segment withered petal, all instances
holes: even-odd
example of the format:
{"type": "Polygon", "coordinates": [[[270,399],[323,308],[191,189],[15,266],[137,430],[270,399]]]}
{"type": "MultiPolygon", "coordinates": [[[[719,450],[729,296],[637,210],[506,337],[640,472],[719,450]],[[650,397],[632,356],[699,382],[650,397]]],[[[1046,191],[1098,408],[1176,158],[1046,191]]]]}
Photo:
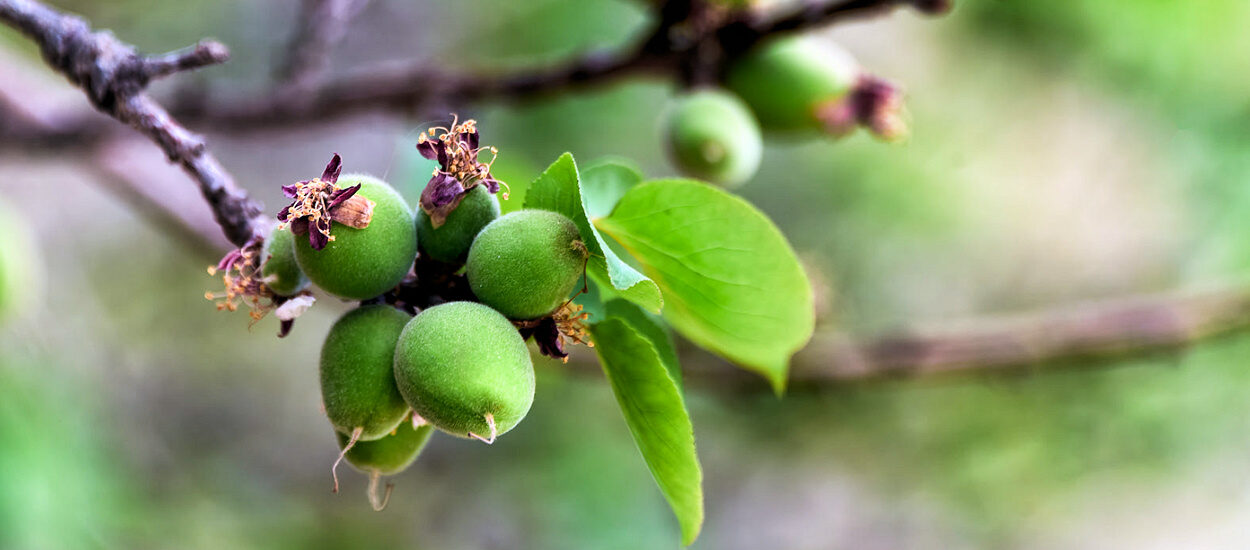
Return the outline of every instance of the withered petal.
{"type": "Polygon", "coordinates": [[[277,220],[284,223],[288,221],[289,216],[289,212],[291,205],[287,205],[281,209],[277,215],[277,220]]]}
{"type": "Polygon", "coordinates": [[[460,181],[445,173],[440,172],[434,175],[428,183],[420,198],[421,207],[430,217],[432,226],[438,228],[445,222],[446,218],[459,204],[466,192],[460,181]]]}
{"type": "Polygon", "coordinates": [[[317,230],[308,231],[310,245],[312,249],[320,251],[325,248],[329,241],[328,235],[317,230]]]}
{"type": "Polygon", "coordinates": [[[495,194],[499,192],[500,188],[500,182],[492,177],[487,177],[487,178],[480,180],[480,184],[484,185],[491,194],[495,194]]]}
{"type": "Polygon", "coordinates": [[[327,207],[327,210],[331,210],[343,202],[347,201],[359,191],[362,185],[363,184],[358,184],[351,187],[339,189],[333,192],[330,197],[330,201],[327,207]]]}
{"type": "Polygon", "coordinates": [[[478,148],[480,139],[478,131],[475,130],[471,132],[462,132],[459,136],[459,140],[467,145],[468,148],[474,150],[478,148]]]}
{"type": "Polygon", "coordinates": [[[560,334],[556,323],[553,318],[549,317],[541,320],[534,330],[533,334],[534,340],[542,354],[557,359],[562,359],[568,356],[568,353],[564,351],[563,339],[560,334]]]}
{"type": "Polygon", "coordinates": [[[320,180],[330,183],[335,183],[340,175],[342,168],[341,163],[342,165],[340,154],[334,153],[332,158],[327,165],[320,180]]]}
{"type": "Polygon", "coordinates": [[[286,185],[281,186],[282,191],[284,195],[288,198],[296,198],[298,190],[301,184],[305,184],[309,182],[306,181],[302,181],[296,184],[286,185]]]}
{"type": "Polygon", "coordinates": [[[238,248],[227,253],[218,263],[216,269],[220,271],[227,271],[231,269],[236,262],[242,259],[242,252],[238,248]]]}
{"type": "Polygon", "coordinates": [[[441,141],[437,140],[425,139],[418,142],[416,146],[419,153],[425,158],[431,160],[436,160],[440,157],[439,150],[442,145],[441,141]]]}
{"type": "Polygon", "coordinates": [[[290,223],[290,228],[293,233],[297,235],[303,235],[309,232],[309,223],[308,218],[304,217],[294,219],[290,223]]]}

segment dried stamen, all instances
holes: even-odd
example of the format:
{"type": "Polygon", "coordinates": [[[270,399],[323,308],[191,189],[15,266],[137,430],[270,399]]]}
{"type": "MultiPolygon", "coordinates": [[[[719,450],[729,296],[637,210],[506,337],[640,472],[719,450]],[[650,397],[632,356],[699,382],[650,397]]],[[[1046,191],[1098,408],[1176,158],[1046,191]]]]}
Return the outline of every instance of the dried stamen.
{"type": "Polygon", "coordinates": [[[370,223],[375,202],[356,195],[362,185],[341,188],[336,184],[341,171],[341,157],[336,153],[328,164],[321,177],[298,182],[282,187],[283,193],[293,201],[279,212],[277,218],[281,223],[290,225],[292,232],[298,235],[308,235],[310,244],[315,250],[321,250],[331,241],[336,240],[330,231],[334,222],[358,229],[366,228],[370,223]]]}
{"type": "MultiPolygon", "coordinates": [[[[431,178],[421,196],[420,203],[422,208],[430,217],[432,225],[437,228],[443,224],[446,218],[459,204],[465,195],[475,186],[484,185],[490,193],[498,193],[501,185],[506,189],[506,184],[495,179],[491,173],[491,168],[498,155],[497,148],[480,146],[476,122],[472,119],[461,122],[455,116],[450,128],[438,127],[429,128],[419,139],[416,148],[425,158],[437,161],[440,166],[432,174],[431,178]],[[492,158],[484,163],[480,158],[483,152],[489,152],[492,158]]],[[[505,189],[504,198],[509,196],[505,189]]]]}

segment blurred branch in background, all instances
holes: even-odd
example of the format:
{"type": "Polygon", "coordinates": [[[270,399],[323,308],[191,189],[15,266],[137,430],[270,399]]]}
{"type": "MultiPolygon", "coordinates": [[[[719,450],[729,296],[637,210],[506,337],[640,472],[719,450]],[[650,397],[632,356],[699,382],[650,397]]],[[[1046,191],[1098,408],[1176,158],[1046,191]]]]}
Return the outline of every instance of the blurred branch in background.
{"type": "Polygon", "coordinates": [[[299,101],[310,94],[314,85],[325,77],[329,68],[331,54],[346,35],[350,23],[368,4],[370,0],[303,0],[297,24],[286,51],[286,58],[277,68],[276,76],[281,85],[274,95],[286,97],[289,101],[299,101]]]}
{"type": "Polygon", "coordinates": [[[976,318],[963,323],[945,323],[944,328],[854,341],[843,337],[818,337],[795,357],[791,386],[799,387],[842,382],[962,373],[1027,372],[1034,368],[1076,360],[1123,359],[1155,353],[1180,351],[1206,339],[1250,327],[1250,286],[1192,292],[1124,297],[1104,302],[1049,309],[1021,316],[976,318]]]}
{"type": "MultiPolygon", "coordinates": [[[[948,375],[998,375],[1031,373],[1051,365],[1069,364],[1073,361],[1096,360],[1098,365],[1110,366],[1117,361],[1158,353],[1179,352],[1204,340],[1250,327],[1250,287],[1235,287],[1198,292],[1133,296],[1102,302],[1046,309],[1028,314],[1006,317],[990,316],[945,323],[942,328],[904,331],[873,337],[854,337],[838,333],[818,332],[809,345],[793,357],[789,379],[790,391],[807,391],[847,384],[948,375]]],[[[729,368],[706,354],[683,354],[683,377],[700,386],[737,391],[770,392],[764,379],[742,370],[729,368]]],[[[598,368],[596,363],[586,363],[587,368],[598,368]]]]}
{"type": "Polygon", "coordinates": [[[231,247],[200,199],[186,186],[152,187],[149,182],[170,179],[173,169],[144,154],[142,147],[146,144],[133,140],[115,140],[107,143],[94,153],[87,163],[93,182],[119,200],[160,234],[170,239],[200,260],[215,262],[231,247]]]}

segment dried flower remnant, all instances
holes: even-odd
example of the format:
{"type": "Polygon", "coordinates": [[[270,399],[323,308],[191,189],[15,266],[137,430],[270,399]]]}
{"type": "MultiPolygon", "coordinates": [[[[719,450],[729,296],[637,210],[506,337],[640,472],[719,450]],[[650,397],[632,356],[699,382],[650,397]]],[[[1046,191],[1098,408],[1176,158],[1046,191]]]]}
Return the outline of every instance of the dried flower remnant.
{"type": "Polygon", "coordinates": [[[572,343],[594,347],[583,324],[590,315],[582,311],[583,307],[570,301],[559,308],[550,316],[531,321],[516,322],[521,336],[527,339],[532,335],[542,355],[568,362],[568,354],[565,350],[566,339],[572,343]]]}
{"type": "Polygon", "coordinates": [[[210,275],[221,274],[225,290],[219,293],[205,292],[205,299],[216,302],[217,310],[235,311],[242,305],[249,308],[250,325],[262,319],[270,312],[275,310],[280,322],[279,337],[285,337],[290,331],[296,318],[306,310],[315,300],[307,290],[291,297],[278,296],[268,287],[263,276],[261,254],[265,240],[259,236],[254,236],[241,248],[228,252],[217,265],[207,268],[210,275]]]}
{"type": "Polygon", "coordinates": [[[336,185],[342,169],[340,156],[335,153],[320,177],[281,187],[283,194],[294,201],[279,212],[277,219],[284,224],[288,224],[295,235],[308,235],[311,247],[315,250],[322,250],[334,237],[331,233],[332,221],[358,229],[368,227],[376,203],[363,197],[355,196],[361,185],[341,188],[336,185]]]}
{"type": "Polygon", "coordinates": [[[468,192],[477,185],[483,185],[491,194],[498,193],[501,185],[507,188],[506,184],[494,178],[490,170],[498,151],[495,147],[483,147],[479,145],[480,139],[475,120],[470,119],[461,123],[455,118],[450,128],[434,127],[421,136],[416,146],[422,157],[439,162],[439,168],[435,170],[420,197],[420,207],[429,215],[432,226],[437,228],[443,225],[448,215],[457,207],[468,192]],[[493,158],[488,162],[481,162],[478,155],[484,151],[489,151],[493,158]]]}
{"type": "Polygon", "coordinates": [[[826,132],[836,137],[841,137],[848,134],[858,126],[862,126],[876,136],[886,141],[898,141],[906,138],[908,131],[904,115],[903,93],[898,87],[882,79],[867,75],[862,75],[846,96],[817,106],[817,116],[824,124],[826,132]]]}

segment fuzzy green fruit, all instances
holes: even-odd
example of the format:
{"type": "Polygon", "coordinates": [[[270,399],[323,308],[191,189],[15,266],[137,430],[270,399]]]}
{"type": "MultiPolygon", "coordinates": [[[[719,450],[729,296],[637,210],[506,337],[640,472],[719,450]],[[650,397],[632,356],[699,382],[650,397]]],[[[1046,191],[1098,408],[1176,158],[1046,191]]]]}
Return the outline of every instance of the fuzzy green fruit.
{"type": "Polygon", "coordinates": [[[295,255],[299,266],[311,281],[326,292],[346,299],[363,300],[375,297],[395,287],[411,269],[416,254],[417,238],[413,212],[398,193],[387,184],[373,177],[362,175],[344,175],[339,178],[337,185],[344,188],[359,184],[363,185],[357,194],[376,203],[369,225],[361,230],[335,223],[331,227],[332,240],[321,250],[313,250],[306,236],[297,236],[295,243],[295,255]]]}
{"type": "MultiPolygon", "coordinates": [[[[363,473],[371,475],[393,475],[401,472],[414,462],[428,441],[434,430],[433,426],[428,424],[414,428],[412,422],[400,422],[394,434],[371,441],[358,441],[343,455],[348,463],[363,473]]],[[[340,449],[345,448],[350,441],[350,435],[335,431],[340,449]]]]}
{"type": "Polygon", "coordinates": [[[425,309],[403,329],[394,353],[394,375],[403,397],[417,414],[441,430],[460,437],[474,437],[489,442],[510,430],[525,417],[533,402],[535,383],[532,361],[526,345],[515,327],[504,316],[485,305],[472,302],[452,302],[425,309]]]}
{"type": "Polygon", "coordinates": [[[759,168],[763,147],[760,127],[748,107],[737,97],[723,91],[701,90],[680,98],[669,113],[666,134],[670,158],[686,175],[729,186],[737,186],[751,178],[759,168]]]}
{"type": "Polygon", "coordinates": [[[481,184],[471,189],[456,208],[447,217],[444,224],[437,228],[433,227],[430,217],[423,210],[418,208],[416,213],[418,238],[421,250],[431,258],[448,263],[455,263],[463,261],[476,235],[488,224],[500,216],[500,204],[498,198],[481,184]]]}
{"type": "Polygon", "coordinates": [[[323,402],[327,416],[337,431],[348,435],[360,428],[359,440],[366,441],[381,438],[393,430],[406,416],[409,408],[396,386],[392,366],[396,345],[400,335],[412,317],[390,306],[372,305],[358,308],[345,314],[331,327],[321,351],[320,376],[323,402]]]}
{"type": "Polygon", "coordinates": [[[294,244],[295,236],[289,230],[275,228],[270,233],[264,244],[261,256],[263,260],[262,273],[266,285],[276,294],[280,296],[292,296],[301,291],[308,286],[309,281],[296,262],[294,244]]]}
{"type": "Polygon", "coordinates": [[[503,216],[491,223],[478,234],[469,251],[466,274],[472,290],[479,300],[512,319],[536,319],[549,314],[567,300],[584,271],[587,251],[575,224],[562,214],[541,210],[523,210],[503,216]]]}
{"type": "Polygon", "coordinates": [[[749,105],[765,129],[784,131],[819,130],[822,126],[817,117],[817,110],[823,105],[843,97],[853,86],[859,74],[857,63],[849,54],[828,40],[812,36],[783,37],[768,42],[748,53],[731,68],[727,76],[727,86],[749,105]]]}

